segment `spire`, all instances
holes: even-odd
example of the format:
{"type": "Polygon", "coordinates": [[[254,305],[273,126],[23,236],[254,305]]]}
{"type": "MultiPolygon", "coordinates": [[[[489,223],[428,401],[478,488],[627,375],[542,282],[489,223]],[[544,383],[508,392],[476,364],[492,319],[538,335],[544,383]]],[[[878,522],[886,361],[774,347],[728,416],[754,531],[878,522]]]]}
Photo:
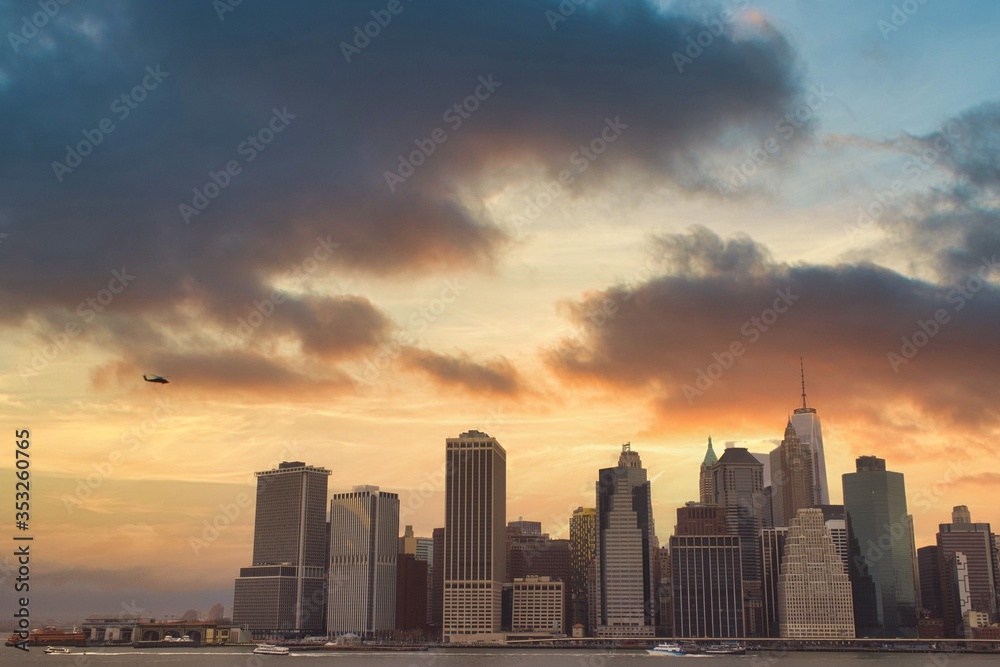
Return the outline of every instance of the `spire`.
{"type": "Polygon", "coordinates": [[[807,408],[806,397],[805,383],[804,374],[804,364],[803,359],[800,355],[800,365],[801,379],[802,395],[801,393],[802,401],[802,408],[805,409],[807,408]]]}
{"type": "Polygon", "coordinates": [[[711,436],[708,436],[708,445],[706,454],[703,461],[703,466],[710,466],[718,460],[713,448],[711,436]]]}

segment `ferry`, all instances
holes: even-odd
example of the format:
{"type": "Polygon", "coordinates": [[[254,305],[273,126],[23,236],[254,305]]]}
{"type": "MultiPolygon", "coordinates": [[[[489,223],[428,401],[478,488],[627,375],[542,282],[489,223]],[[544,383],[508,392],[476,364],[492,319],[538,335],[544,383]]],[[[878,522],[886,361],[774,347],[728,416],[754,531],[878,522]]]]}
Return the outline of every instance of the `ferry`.
{"type": "Polygon", "coordinates": [[[278,646],[271,644],[259,644],[252,652],[255,654],[278,655],[289,655],[289,648],[278,646]]]}
{"type": "Polygon", "coordinates": [[[746,648],[742,645],[738,643],[721,643],[708,646],[704,649],[704,653],[711,655],[746,655],[746,648]]]}
{"type": "Polygon", "coordinates": [[[663,643],[656,646],[655,648],[646,650],[649,655],[666,656],[678,657],[696,655],[686,648],[681,646],[679,643],[663,643]]]}

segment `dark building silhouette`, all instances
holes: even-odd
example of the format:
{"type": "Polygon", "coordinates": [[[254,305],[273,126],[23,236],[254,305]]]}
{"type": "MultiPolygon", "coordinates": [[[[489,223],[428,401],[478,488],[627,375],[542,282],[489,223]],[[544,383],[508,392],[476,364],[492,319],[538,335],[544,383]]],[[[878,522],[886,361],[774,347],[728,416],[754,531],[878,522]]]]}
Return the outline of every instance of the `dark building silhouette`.
{"type": "Polygon", "coordinates": [[[427,593],[428,563],[412,554],[399,554],[397,562],[396,603],[396,629],[406,631],[424,631],[427,624],[427,593]]]}
{"type": "Polygon", "coordinates": [[[941,576],[937,545],[921,547],[917,552],[920,589],[920,606],[928,618],[943,619],[941,576]]]}
{"type": "Polygon", "coordinates": [[[915,574],[915,552],[913,538],[912,517],[907,513],[904,478],[901,473],[887,471],[884,459],[864,455],[856,460],[856,472],[843,474],[844,504],[848,534],[850,564],[849,573],[851,578],[857,637],[917,637],[915,574]]]}
{"type": "Polygon", "coordinates": [[[433,632],[439,635],[441,630],[443,615],[444,567],[443,568],[444,559],[445,539],[444,541],[445,528],[433,528],[432,537],[433,546],[432,548],[434,565],[431,572],[430,614],[427,620],[433,632]]]}
{"type": "Polygon", "coordinates": [[[762,605],[763,613],[763,621],[762,636],[775,638],[780,637],[778,594],[778,587],[780,570],[788,528],[784,527],[762,529],[760,536],[762,605]]]}
{"type": "Polygon", "coordinates": [[[727,533],[726,514],[725,508],[714,505],[706,505],[701,503],[687,502],[684,507],[677,508],[677,522],[675,526],[674,535],[682,536],[691,535],[721,535],[727,533]]]}
{"type": "Polygon", "coordinates": [[[572,575],[570,589],[571,619],[573,625],[582,625],[584,633],[590,634],[589,595],[590,588],[588,582],[590,570],[594,563],[596,551],[596,522],[597,512],[595,508],[581,506],[574,510],[570,520],[570,540],[572,575]]]}

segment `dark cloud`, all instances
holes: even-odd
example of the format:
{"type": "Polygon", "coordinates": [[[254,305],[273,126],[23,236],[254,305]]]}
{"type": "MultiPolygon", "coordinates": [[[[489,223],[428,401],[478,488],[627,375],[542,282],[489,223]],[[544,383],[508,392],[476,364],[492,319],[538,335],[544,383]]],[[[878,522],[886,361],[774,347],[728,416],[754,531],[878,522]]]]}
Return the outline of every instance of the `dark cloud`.
{"type": "Polygon", "coordinates": [[[767,251],[745,237],[724,241],[702,228],[687,234],[663,237],[656,244],[690,256],[675,261],[681,268],[710,267],[698,273],[668,273],[632,287],[616,286],[566,305],[567,315],[582,330],[579,340],[565,340],[547,354],[550,365],[568,382],[585,381],[647,396],[662,419],[719,420],[730,405],[743,405],[744,416],[770,414],[773,421],[798,402],[798,356],[805,356],[808,372],[824,388],[826,413],[861,415],[875,423],[883,423],[886,400],[907,401],[932,418],[971,428],[1000,423],[995,383],[991,380],[1000,370],[991,332],[1000,328],[1000,288],[979,282],[956,285],[927,283],[872,265],[784,265],[766,259],[767,251]]]}
{"type": "MultiPolygon", "coordinates": [[[[38,314],[43,322],[72,316],[79,303],[105,288],[114,270],[128,269],[136,278],[101,315],[155,319],[148,344],[183,333],[188,312],[224,333],[247,304],[266,298],[289,273],[327,280],[341,271],[386,276],[490,268],[508,238],[481,211],[497,175],[529,163],[554,175],[573,169],[576,186],[600,187],[606,176],[631,171],[664,186],[708,189],[697,155],[729,150],[742,138],[755,142],[804,97],[796,56],[784,37],[765,23],[734,37],[731,24],[681,73],[673,58],[703,26],[699,15],[660,11],[644,0],[610,0],[586,4],[554,25],[546,14],[566,4],[552,0],[410,3],[369,41],[356,37],[384,6],[358,1],[327,3],[243,3],[220,19],[212,3],[190,0],[161,4],[119,1],[108,5],[69,5],[4,65],[0,131],[5,149],[0,165],[2,251],[0,301],[10,326],[38,314]],[[399,166],[413,154],[414,174],[399,166]],[[359,52],[344,53],[356,38],[359,52]]],[[[385,318],[360,303],[303,298],[283,308],[268,326],[297,336],[305,352],[327,359],[341,358],[384,336],[385,318]]],[[[137,343],[112,326],[110,347],[137,343]]]]}
{"type": "Polygon", "coordinates": [[[402,356],[404,363],[409,367],[423,372],[441,385],[462,387],[469,392],[511,396],[519,394],[524,388],[522,378],[512,363],[503,357],[482,363],[476,362],[465,355],[457,356],[449,356],[415,348],[405,348],[402,356]]]}

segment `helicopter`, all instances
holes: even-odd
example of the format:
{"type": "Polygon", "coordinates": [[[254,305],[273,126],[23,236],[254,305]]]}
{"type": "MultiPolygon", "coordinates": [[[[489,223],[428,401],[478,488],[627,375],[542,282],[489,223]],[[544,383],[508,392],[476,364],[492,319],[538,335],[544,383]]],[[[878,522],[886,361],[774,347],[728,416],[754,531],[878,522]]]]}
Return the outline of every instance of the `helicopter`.
{"type": "Polygon", "coordinates": [[[162,384],[166,384],[170,382],[166,378],[161,376],[155,375],[148,377],[143,373],[143,379],[148,382],[162,384]]]}

